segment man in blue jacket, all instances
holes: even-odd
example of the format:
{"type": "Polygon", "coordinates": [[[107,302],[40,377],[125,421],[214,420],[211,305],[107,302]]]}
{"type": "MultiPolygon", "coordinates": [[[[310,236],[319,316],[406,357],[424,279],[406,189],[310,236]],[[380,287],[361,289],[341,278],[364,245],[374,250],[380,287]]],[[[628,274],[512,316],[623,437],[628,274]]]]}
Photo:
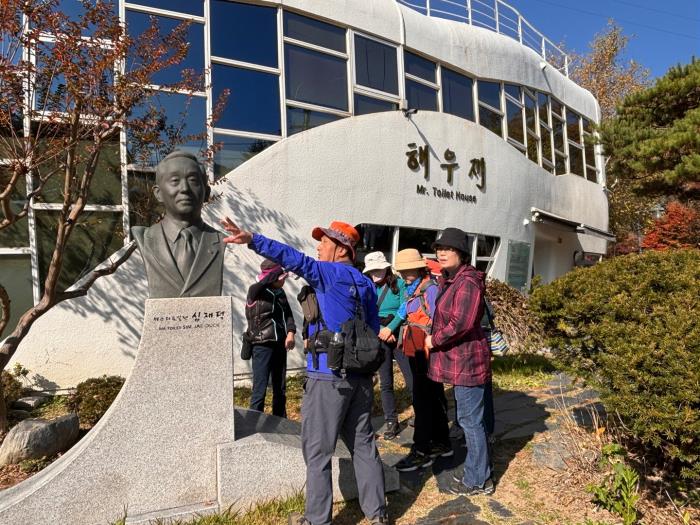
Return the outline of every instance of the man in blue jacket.
{"type": "MultiPolygon", "coordinates": [[[[326,352],[321,351],[317,356],[307,355],[307,372],[302,409],[302,448],[307,470],[305,515],[290,516],[291,525],[330,525],[332,516],[332,492],[331,461],[339,434],[343,438],[352,455],[361,508],[372,525],[388,523],[385,498],[383,467],[376,445],[370,419],[373,394],[371,375],[349,374],[328,369],[326,352]]],[[[355,228],[345,222],[333,221],[329,228],[316,227],[311,234],[319,243],[317,247],[318,261],[287,245],[241,229],[227,218],[220,222],[231,235],[223,239],[226,243],[244,244],[257,253],[281,265],[287,270],[303,277],[315,290],[323,322],[312,323],[309,327],[309,340],[323,351],[321,334],[340,332],[342,323],[354,317],[356,304],[359,299],[367,324],[377,333],[379,329],[376,291],[373,283],[352,265],[355,255],[354,247],[360,238],[355,228]]]]}

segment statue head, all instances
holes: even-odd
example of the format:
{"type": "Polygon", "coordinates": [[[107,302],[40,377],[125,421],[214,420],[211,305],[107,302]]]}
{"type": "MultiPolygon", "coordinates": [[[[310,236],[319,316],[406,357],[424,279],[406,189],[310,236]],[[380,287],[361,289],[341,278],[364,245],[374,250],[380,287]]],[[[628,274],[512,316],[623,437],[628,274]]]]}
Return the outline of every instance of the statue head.
{"type": "Polygon", "coordinates": [[[176,150],[167,155],[156,167],[156,178],[153,190],[155,198],[164,206],[166,215],[184,222],[193,223],[199,222],[201,218],[201,211],[203,204],[209,197],[211,191],[206,174],[195,156],[184,151],[176,150]]]}

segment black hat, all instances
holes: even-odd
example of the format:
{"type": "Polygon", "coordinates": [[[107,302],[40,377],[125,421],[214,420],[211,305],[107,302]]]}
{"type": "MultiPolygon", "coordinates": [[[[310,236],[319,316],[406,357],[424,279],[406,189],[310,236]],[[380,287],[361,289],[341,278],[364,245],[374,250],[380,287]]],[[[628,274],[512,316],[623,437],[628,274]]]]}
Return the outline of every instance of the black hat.
{"type": "Polygon", "coordinates": [[[445,228],[438,238],[432,243],[431,247],[434,251],[439,246],[444,246],[453,248],[466,254],[470,253],[470,249],[468,243],[468,237],[466,233],[460,229],[456,228],[445,228]]]}

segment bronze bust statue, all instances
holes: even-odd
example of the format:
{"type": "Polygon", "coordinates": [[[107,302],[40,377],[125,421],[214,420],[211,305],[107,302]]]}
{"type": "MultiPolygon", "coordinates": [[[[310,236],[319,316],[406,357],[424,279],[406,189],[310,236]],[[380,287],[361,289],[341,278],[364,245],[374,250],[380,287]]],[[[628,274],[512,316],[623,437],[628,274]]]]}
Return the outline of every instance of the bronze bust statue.
{"type": "Polygon", "coordinates": [[[192,297],[221,295],[222,287],[224,244],[222,240],[224,236],[201,220],[202,205],[209,198],[210,188],[205,172],[194,155],[181,151],[174,151],[165,157],[156,167],[156,179],[153,191],[156,199],[164,205],[165,215],[159,223],[149,227],[135,226],[131,230],[145,264],[150,298],[192,297]]]}

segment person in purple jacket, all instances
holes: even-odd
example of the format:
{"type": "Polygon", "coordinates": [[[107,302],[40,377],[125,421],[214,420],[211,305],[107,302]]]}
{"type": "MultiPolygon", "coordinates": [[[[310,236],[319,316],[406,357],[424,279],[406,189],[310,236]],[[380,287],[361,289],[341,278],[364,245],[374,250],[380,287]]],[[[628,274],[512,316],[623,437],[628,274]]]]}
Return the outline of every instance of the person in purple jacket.
{"type": "Polygon", "coordinates": [[[388,523],[383,469],[370,419],[373,396],[372,374],[356,374],[329,369],[326,351],[333,340],[334,335],[341,334],[341,324],[354,317],[358,300],[362,309],[365,321],[375,332],[380,331],[375,285],[353,265],[359,234],[352,225],[338,221],[332,222],[329,228],[315,227],[311,235],[318,243],[316,260],[289,246],[261,235],[240,229],[228,217],[220,222],[231,235],[222,240],[227,243],[244,244],[257,253],[281,265],[287,270],[304,278],[315,290],[320,312],[320,319],[309,324],[309,341],[316,351],[307,355],[307,377],[305,382],[302,410],[302,450],[307,469],[305,514],[290,516],[289,523],[295,525],[330,525],[332,516],[332,495],[331,460],[340,434],[351,453],[358,488],[360,505],[370,524],[376,525],[388,523]]]}

